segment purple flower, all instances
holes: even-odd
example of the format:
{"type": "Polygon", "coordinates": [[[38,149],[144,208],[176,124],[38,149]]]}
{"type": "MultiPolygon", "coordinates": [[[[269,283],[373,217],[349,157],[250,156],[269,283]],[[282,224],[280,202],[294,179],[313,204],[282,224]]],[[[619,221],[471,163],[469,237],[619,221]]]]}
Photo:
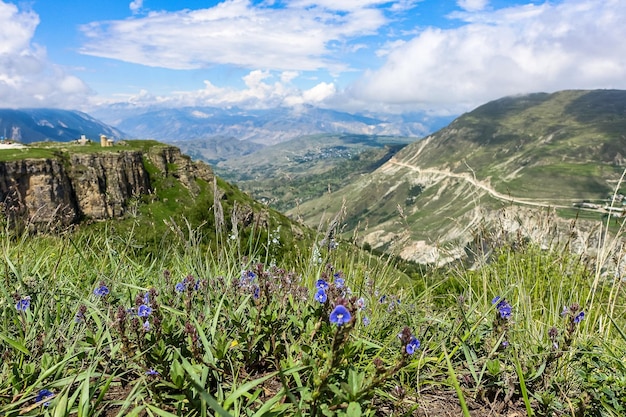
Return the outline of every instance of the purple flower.
{"type": "MultiPolygon", "coordinates": [[[[41,389],[38,393],[35,399],[35,402],[39,403],[47,398],[53,397],[54,393],[49,390],[45,389],[41,389]]],[[[43,403],[43,407],[48,407],[50,403],[49,404],[49,400],[43,403]]]]}
{"type": "Polygon", "coordinates": [[[149,332],[151,330],[151,326],[149,321],[147,319],[143,324],[143,329],[145,332],[149,332]]]}
{"type": "Polygon", "coordinates": [[[315,300],[322,304],[326,302],[327,300],[327,296],[326,292],[322,289],[318,289],[318,290],[315,295],[315,300]]]}
{"type": "Polygon", "coordinates": [[[584,311],[580,311],[573,319],[573,323],[577,323],[576,324],[580,323],[583,319],[585,315],[584,311]]]}
{"type": "Polygon", "coordinates": [[[330,322],[340,326],[349,322],[352,318],[350,313],[348,309],[339,303],[330,314],[329,318],[330,322]]]}
{"type": "Polygon", "coordinates": [[[329,289],[329,284],[323,279],[318,279],[316,282],[316,288],[319,289],[320,289],[325,291],[329,289]]]}
{"type": "Polygon", "coordinates": [[[362,297],[356,301],[356,305],[359,310],[363,310],[365,308],[366,304],[366,302],[364,298],[362,297]]]}
{"type": "Polygon", "coordinates": [[[405,349],[407,354],[412,355],[421,345],[420,341],[416,338],[417,337],[412,336],[408,344],[407,344],[405,349]]]}
{"type": "Polygon", "coordinates": [[[506,340],[504,340],[501,344],[502,348],[506,348],[505,349],[509,346],[509,342],[506,340]]]}
{"type": "Polygon", "coordinates": [[[97,296],[103,297],[109,294],[110,292],[107,286],[103,284],[99,284],[101,285],[92,292],[97,296]]]}
{"type": "Polygon", "coordinates": [[[180,282],[175,285],[175,291],[178,292],[183,292],[185,290],[185,286],[183,282],[180,282]]]}
{"type": "Polygon", "coordinates": [[[370,323],[370,319],[366,316],[364,316],[362,321],[364,326],[368,326],[370,323]]]}
{"type": "Polygon", "coordinates": [[[143,300],[145,305],[146,304],[150,304],[150,296],[149,292],[146,292],[144,295],[143,300]]]}
{"type": "Polygon", "coordinates": [[[259,286],[255,286],[253,293],[253,295],[254,299],[258,299],[260,296],[260,288],[259,286]]]}
{"type": "Polygon", "coordinates": [[[151,368],[147,371],[146,370],[146,375],[151,376],[158,376],[159,374],[159,372],[151,368]]]}
{"type": "Polygon", "coordinates": [[[337,275],[335,275],[334,283],[336,288],[340,289],[344,287],[345,283],[345,280],[337,275]]]}
{"type": "Polygon", "coordinates": [[[497,296],[492,300],[492,304],[496,304],[497,303],[496,307],[502,319],[507,320],[511,318],[512,314],[512,307],[505,299],[501,299],[501,296],[497,296]]]}
{"type": "Polygon", "coordinates": [[[30,300],[31,300],[30,296],[25,296],[20,299],[16,304],[16,309],[19,311],[25,312],[30,306],[30,300]]]}
{"type": "Polygon", "coordinates": [[[148,317],[152,312],[152,308],[145,304],[143,304],[138,307],[137,315],[140,317],[148,317]]]}

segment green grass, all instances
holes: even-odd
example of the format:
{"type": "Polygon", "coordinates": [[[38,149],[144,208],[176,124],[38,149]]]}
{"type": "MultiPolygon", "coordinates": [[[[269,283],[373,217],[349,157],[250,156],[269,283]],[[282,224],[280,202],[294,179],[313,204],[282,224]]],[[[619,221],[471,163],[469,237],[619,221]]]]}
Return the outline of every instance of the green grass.
{"type": "Polygon", "coordinates": [[[18,235],[4,228],[0,234],[0,415],[7,416],[29,415],[72,416],[148,415],[153,416],[275,416],[446,415],[468,415],[605,416],[624,415],[626,404],[626,368],[621,361],[626,350],[626,306],[623,280],[610,271],[609,257],[570,254],[565,246],[546,251],[523,242],[498,247],[481,267],[469,269],[460,264],[422,271],[410,280],[388,260],[375,258],[340,241],[338,250],[308,246],[296,257],[284,258],[272,248],[281,244],[286,231],[266,230],[261,239],[219,234],[215,245],[205,245],[201,229],[190,228],[164,237],[150,257],[137,254],[137,236],[145,232],[139,224],[119,235],[111,225],[100,231],[80,230],[56,236],[18,235]],[[344,324],[335,324],[333,310],[342,304],[352,316],[344,324]],[[316,299],[321,278],[325,282],[323,298],[316,299]],[[444,408],[436,408],[436,398],[446,400],[444,408]],[[244,256],[240,246],[249,246],[244,256]]]}
{"type": "Polygon", "coordinates": [[[156,141],[150,140],[126,140],[117,143],[112,147],[103,147],[98,143],[91,143],[84,145],[77,144],[69,142],[38,142],[30,144],[22,148],[16,148],[0,149],[0,161],[11,161],[27,159],[58,159],[68,154],[85,154],[105,152],[140,151],[147,152],[154,147],[162,147],[169,146],[156,141]]]}

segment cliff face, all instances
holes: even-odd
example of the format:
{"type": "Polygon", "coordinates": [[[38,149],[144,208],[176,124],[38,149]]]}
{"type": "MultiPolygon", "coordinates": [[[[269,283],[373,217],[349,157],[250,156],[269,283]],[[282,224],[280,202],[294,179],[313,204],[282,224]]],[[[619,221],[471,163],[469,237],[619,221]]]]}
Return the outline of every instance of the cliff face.
{"type": "Polygon", "coordinates": [[[68,225],[86,218],[96,220],[122,217],[126,212],[131,199],[152,192],[151,177],[143,162],[148,162],[157,167],[161,175],[171,175],[178,178],[193,194],[197,192],[196,177],[209,181],[213,176],[212,172],[206,164],[192,162],[190,158],[181,154],[179,149],[174,147],[156,147],[145,153],[138,151],[101,152],[90,154],[71,154],[64,158],[54,159],[29,159],[14,161],[0,162],[0,199],[3,213],[12,223],[23,222],[35,229],[49,228],[59,224],[68,225]]]}

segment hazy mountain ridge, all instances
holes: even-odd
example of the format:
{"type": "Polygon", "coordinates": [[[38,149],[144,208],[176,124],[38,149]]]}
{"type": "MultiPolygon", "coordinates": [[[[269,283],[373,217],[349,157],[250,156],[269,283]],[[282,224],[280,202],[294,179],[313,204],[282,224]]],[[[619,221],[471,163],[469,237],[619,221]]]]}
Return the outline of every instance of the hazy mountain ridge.
{"type": "Polygon", "coordinates": [[[268,145],[284,142],[297,137],[316,134],[356,134],[421,137],[446,124],[452,117],[437,117],[424,114],[394,115],[363,115],[305,106],[294,108],[280,108],[253,110],[235,108],[195,107],[175,108],[147,108],[143,110],[130,107],[126,112],[122,106],[94,110],[94,115],[137,138],[149,138],[171,143],[182,140],[208,139],[215,136],[232,137],[242,141],[247,141],[268,145]]]}
{"type": "MultiPolygon", "coordinates": [[[[591,200],[603,205],[608,193],[613,191],[624,168],[623,152],[626,148],[626,91],[600,90],[596,91],[567,91],[505,98],[488,103],[458,118],[444,128],[423,140],[409,144],[376,171],[357,180],[345,188],[303,204],[288,213],[303,219],[310,225],[317,225],[341,211],[345,200],[345,234],[350,235],[359,228],[367,228],[360,235],[361,243],[420,262],[437,263],[465,256],[466,247],[475,236],[476,231],[499,222],[511,233],[522,233],[540,241],[545,216],[551,217],[555,225],[562,216],[573,218],[579,215],[600,220],[603,213],[591,210],[580,213],[572,205],[578,201],[591,200]]],[[[561,221],[559,226],[567,228],[569,221],[561,221]]],[[[590,236],[581,230],[577,237],[590,236]]]]}
{"type": "Polygon", "coordinates": [[[78,139],[84,134],[87,138],[98,141],[101,134],[114,139],[119,139],[125,136],[121,131],[103,123],[88,114],[73,110],[51,109],[42,108],[40,109],[0,109],[0,135],[6,139],[26,143],[45,141],[58,141],[65,142],[78,139]]]}

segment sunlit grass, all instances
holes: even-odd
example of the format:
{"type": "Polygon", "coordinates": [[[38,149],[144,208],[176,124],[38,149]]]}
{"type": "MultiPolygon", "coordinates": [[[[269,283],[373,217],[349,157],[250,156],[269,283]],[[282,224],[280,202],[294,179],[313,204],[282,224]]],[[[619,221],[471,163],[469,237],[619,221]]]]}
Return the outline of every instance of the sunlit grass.
{"type": "Polygon", "coordinates": [[[112,231],[68,233],[57,237],[17,235],[5,229],[0,237],[0,356],[0,414],[5,416],[34,415],[66,416],[135,415],[181,416],[412,415],[421,410],[434,416],[431,398],[444,398],[459,415],[499,415],[508,411],[530,415],[623,415],[626,398],[626,370],[621,361],[626,350],[626,314],[622,276],[607,266],[594,268],[595,258],[570,254],[565,246],[547,250],[518,242],[497,248],[480,268],[469,269],[459,266],[424,273],[419,283],[412,283],[388,263],[364,253],[312,247],[292,261],[271,256],[272,245],[282,245],[280,234],[267,233],[264,241],[250,239],[244,255],[236,236],[224,234],[215,245],[204,245],[200,230],[181,228],[151,257],[136,257],[134,234],[117,235],[112,231]]]}

